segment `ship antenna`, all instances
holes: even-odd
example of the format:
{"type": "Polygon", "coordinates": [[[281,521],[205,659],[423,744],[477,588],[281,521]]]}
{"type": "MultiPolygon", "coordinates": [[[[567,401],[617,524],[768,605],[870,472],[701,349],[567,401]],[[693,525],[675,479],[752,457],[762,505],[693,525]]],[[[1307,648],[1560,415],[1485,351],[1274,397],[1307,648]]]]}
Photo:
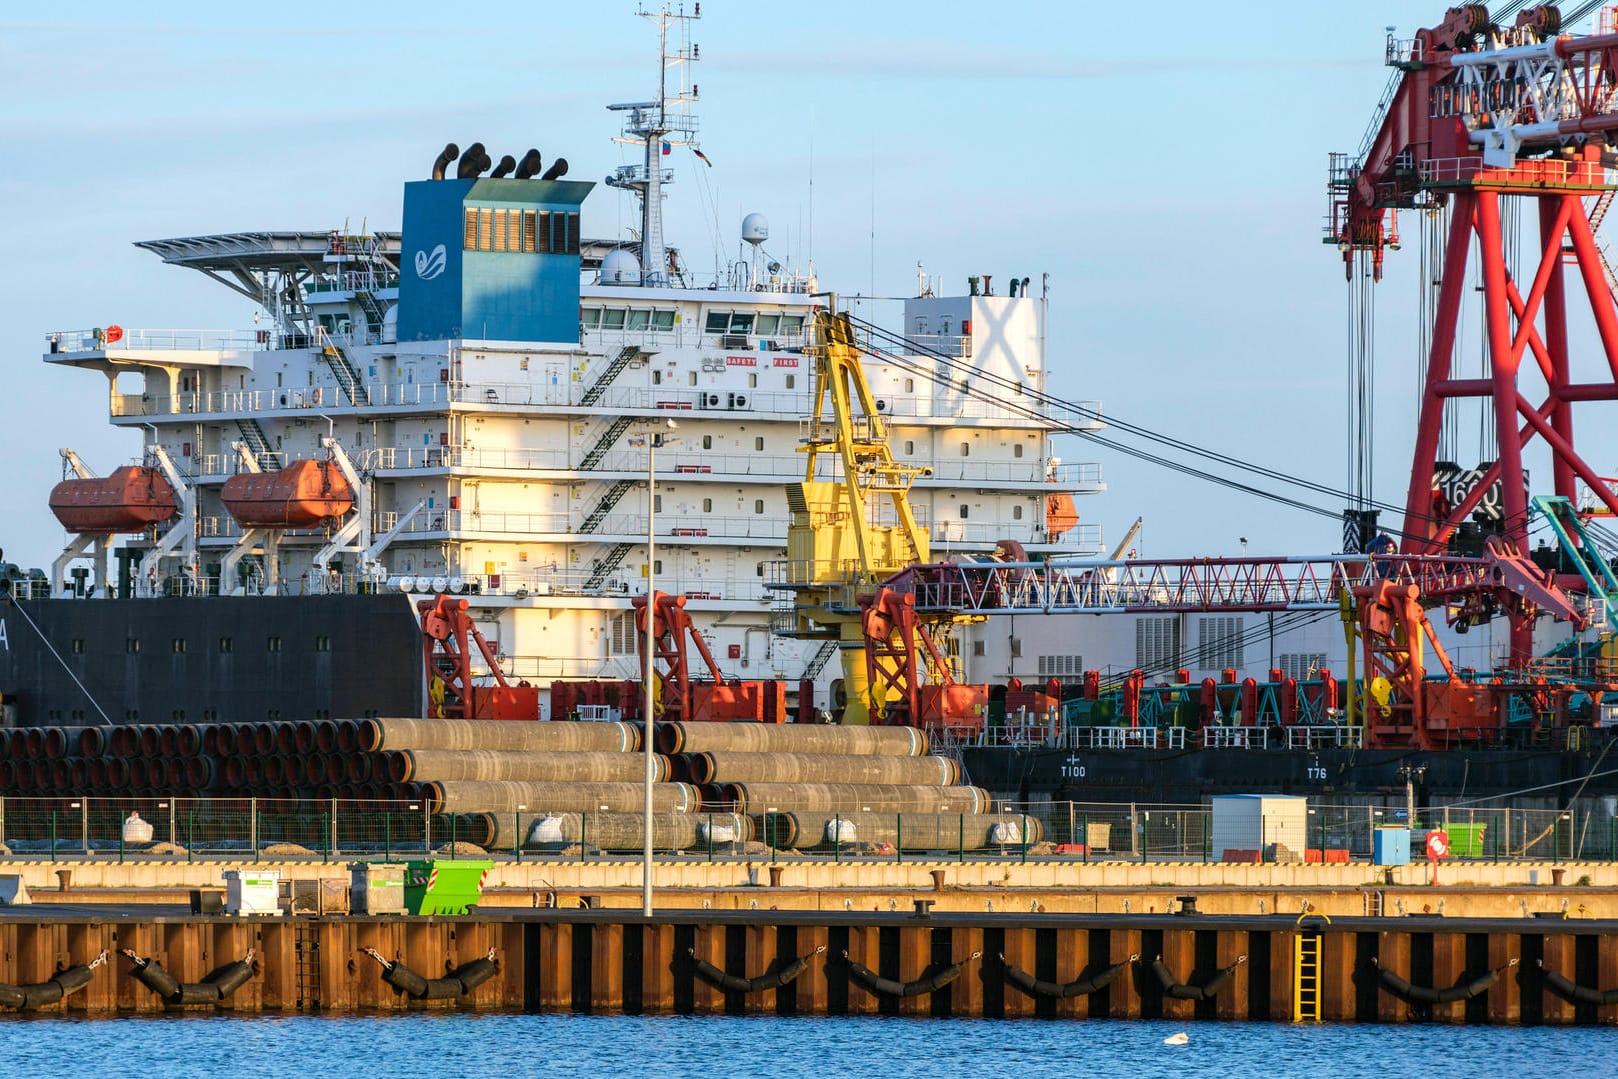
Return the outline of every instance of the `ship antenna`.
{"type": "Polygon", "coordinates": [[[690,23],[700,17],[700,3],[690,13],[665,6],[655,12],[642,9],[636,13],[658,25],[660,42],[659,83],[657,100],[608,105],[609,110],[627,112],[622,134],[615,141],[643,146],[643,164],[621,166],[606,178],[607,185],[633,191],[641,201],[641,243],[642,285],[665,286],[670,282],[662,218],[662,186],[673,181],[673,172],[663,167],[662,159],[675,145],[696,147],[697,122],[694,113],[698,87],[689,80],[689,65],[700,59],[700,48],[690,43],[690,23]],[[671,50],[671,28],[679,43],[671,50]]]}

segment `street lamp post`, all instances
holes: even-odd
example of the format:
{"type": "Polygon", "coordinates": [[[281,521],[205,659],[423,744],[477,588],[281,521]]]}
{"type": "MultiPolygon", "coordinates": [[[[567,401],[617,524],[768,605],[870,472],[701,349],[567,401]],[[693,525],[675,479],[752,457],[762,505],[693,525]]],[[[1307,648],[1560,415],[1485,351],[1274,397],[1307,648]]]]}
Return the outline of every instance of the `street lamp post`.
{"type": "MultiPolygon", "coordinates": [[[[655,631],[656,573],[655,544],[655,449],[664,443],[663,432],[652,432],[645,439],[648,456],[647,520],[647,594],[645,631],[646,643],[643,677],[644,728],[643,745],[644,769],[643,798],[643,867],[642,914],[649,920],[653,912],[653,839],[654,725],[655,684],[654,657],[656,641],[655,631]]],[[[667,419],[661,425],[670,430],[677,426],[675,420],[667,419]]]]}

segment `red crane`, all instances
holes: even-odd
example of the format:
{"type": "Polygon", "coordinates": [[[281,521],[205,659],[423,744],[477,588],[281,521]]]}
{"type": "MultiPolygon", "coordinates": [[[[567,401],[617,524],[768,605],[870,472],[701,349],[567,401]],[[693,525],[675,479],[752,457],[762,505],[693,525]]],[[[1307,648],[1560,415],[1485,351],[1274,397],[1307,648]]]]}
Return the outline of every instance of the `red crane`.
{"type": "MultiPolygon", "coordinates": [[[[1574,435],[1573,404],[1618,399],[1618,317],[1606,264],[1595,243],[1588,197],[1603,211],[1611,197],[1602,159],[1611,155],[1607,133],[1618,129],[1618,35],[1557,36],[1560,18],[1552,4],[1523,11],[1509,29],[1493,25],[1483,4],[1463,4],[1407,42],[1389,39],[1388,62],[1400,72],[1357,160],[1333,154],[1328,242],[1338,245],[1351,274],[1355,258],[1369,258],[1373,277],[1379,278],[1385,249],[1397,246],[1396,210],[1450,205],[1451,221],[1431,335],[1400,548],[1407,555],[1439,553],[1497,482],[1501,493],[1504,538],[1518,551],[1527,551],[1529,511],[1522,452],[1537,440],[1550,450],[1555,494],[1573,500],[1580,480],[1607,509],[1618,514],[1615,490],[1579,453],[1574,435]],[[1454,502],[1438,494],[1438,447],[1446,403],[1471,398],[1487,402],[1499,456],[1454,502]],[[1488,377],[1458,377],[1452,361],[1469,256],[1475,244],[1481,262],[1488,362],[1488,377]],[[1575,382],[1569,347],[1570,288],[1563,267],[1576,266],[1603,353],[1605,371],[1575,382]],[[1515,199],[1539,230],[1538,251],[1524,251],[1533,276],[1520,282],[1510,272],[1501,222],[1503,202],[1515,199]]],[[[1526,605],[1512,613],[1511,656],[1514,666],[1529,662],[1534,609],[1526,605]]]]}

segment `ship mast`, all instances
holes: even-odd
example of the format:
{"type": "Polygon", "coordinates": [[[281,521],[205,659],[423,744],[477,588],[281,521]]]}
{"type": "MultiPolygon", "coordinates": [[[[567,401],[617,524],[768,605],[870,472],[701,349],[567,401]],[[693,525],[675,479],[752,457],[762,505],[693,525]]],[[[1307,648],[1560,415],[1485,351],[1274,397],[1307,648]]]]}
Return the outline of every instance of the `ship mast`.
{"type": "Polygon", "coordinates": [[[662,169],[661,157],[677,146],[696,146],[697,124],[694,111],[698,88],[689,80],[689,65],[699,59],[699,48],[690,43],[690,23],[700,17],[700,4],[695,4],[691,13],[665,6],[658,12],[642,10],[637,13],[658,26],[660,41],[659,94],[655,101],[608,105],[609,110],[629,113],[618,142],[643,145],[643,164],[620,166],[605,182],[610,186],[631,190],[641,199],[641,283],[648,286],[668,286],[670,277],[662,220],[662,185],[673,182],[673,171],[662,169]],[[678,41],[671,52],[671,35],[678,41]]]}

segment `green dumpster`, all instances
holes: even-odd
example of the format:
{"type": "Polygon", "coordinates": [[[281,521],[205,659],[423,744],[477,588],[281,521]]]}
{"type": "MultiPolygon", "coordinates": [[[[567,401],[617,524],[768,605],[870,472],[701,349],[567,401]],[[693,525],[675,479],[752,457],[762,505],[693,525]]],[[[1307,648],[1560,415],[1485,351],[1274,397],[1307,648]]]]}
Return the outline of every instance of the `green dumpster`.
{"type": "Polygon", "coordinates": [[[1446,830],[1450,843],[1449,856],[1453,858],[1481,858],[1485,856],[1485,841],[1486,823],[1451,823],[1446,830]]]}
{"type": "Polygon", "coordinates": [[[464,915],[480,901],[484,883],[493,866],[491,859],[455,860],[435,860],[409,861],[405,874],[404,903],[407,913],[414,915],[464,915]]]}

